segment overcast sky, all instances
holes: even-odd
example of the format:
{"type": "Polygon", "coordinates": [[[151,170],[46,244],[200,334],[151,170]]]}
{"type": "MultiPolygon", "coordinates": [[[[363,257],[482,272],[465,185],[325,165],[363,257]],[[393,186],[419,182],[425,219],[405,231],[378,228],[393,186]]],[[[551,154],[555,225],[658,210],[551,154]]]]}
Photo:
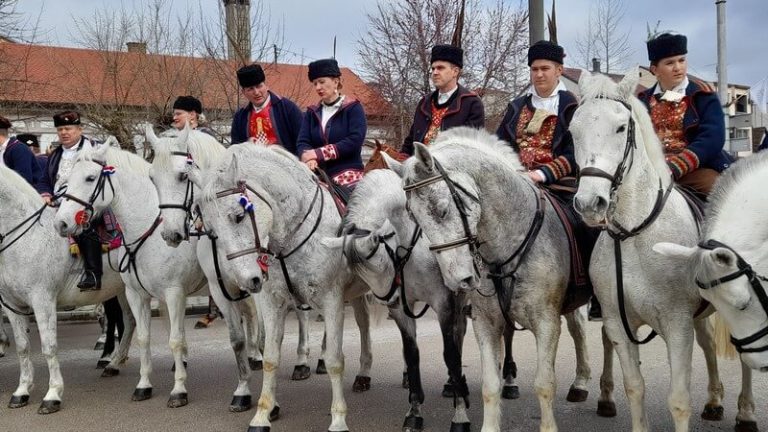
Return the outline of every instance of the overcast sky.
{"type": "MultiPolygon", "coordinates": [[[[356,42],[367,26],[366,12],[374,11],[378,0],[264,0],[271,16],[284,22],[287,49],[297,53],[304,53],[309,59],[327,57],[332,54],[332,37],[337,36],[337,59],[344,65],[356,69],[356,42]]],[[[645,46],[646,24],[662,20],[661,29],[676,31],[687,35],[689,40],[689,72],[710,80],[716,79],[715,69],[717,60],[716,9],[714,0],[625,0],[626,12],[623,23],[630,34],[630,40],[635,51],[631,59],[634,64],[648,64],[645,46]]],[[[726,2],[727,12],[728,80],[733,83],[753,86],[768,75],[768,5],[765,0],[731,0],[726,2]]],[[[105,4],[118,6],[133,4],[129,0],[19,0],[19,10],[33,18],[40,15],[40,28],[46,30],[43,42],[56,45],[75,46],[71,21],[73,14],[79,17],[90,17],[95,9],[105,4]]],[[[566,63],[575,62],[577,57],[575,42],[577,34],[583,31],[592,0],[561,0],[557,2],[558,37],[567,52],[566,63]]],[[[216,8],[218,0],[173,0],[174,6],[182,10],[188,5],[216,8]]],[[[545,0],[545,10],[551,9],[551,0],[545,0]]],[[[507,0],[511,3],[518,4],[518,0],[507,0]]],[[[522,3],[527,9],[527,2],[522,3]]]]}

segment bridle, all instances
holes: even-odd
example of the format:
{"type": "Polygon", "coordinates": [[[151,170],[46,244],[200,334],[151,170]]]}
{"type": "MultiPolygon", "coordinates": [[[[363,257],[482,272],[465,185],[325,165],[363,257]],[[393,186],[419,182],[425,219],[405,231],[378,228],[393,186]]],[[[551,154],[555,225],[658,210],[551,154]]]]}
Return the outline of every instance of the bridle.
{"type": "Polygon", "coordinates": [[[66,192],[60,194],[62,198],[76,202],[84,207],[84,211],[76,213],[75,218],[76,223],[86,229],[90,228],[90,221],[95,211],[93,204],[100,195],[104,200],[106,185],[108,184],[113,195],[114,195],[114,188],[111,177],[115,172],[115,168],[106,164],[105,162],[93,160],[92,162],[96,163],[102,167],[100,174],[93,191],[87,200],[82,199],[66,192]]]}
{"type": "MultiPolygon", "coordinates": [[[[190,233],[190,224],[195,218],[193,213],[194,203],[194,190],[195,186],[189,177],[187,173],[183,172],[179,174],[179,180],[186,181],[185,195],[182,204],[159,204],[159,209],[173,209],[185,211],[184,230],[184,240],[188,240],[191,235],[199,236],[199,233],[190,233]]],[[[187,167],[195,164],[190,152],[172,151],[169,153],[173,156],[180,156],[185,158],[187,167]]]]}
{"type": "MultiPolygon", "coordinates": [[[[761,305],[768,317],[768,296],[761,282],[768,281],[767,277],[757,274],[750,265],[736,251],[729,246],[716,240],[711,239],[698,244],[699,247],[706,250],[713,250],[716,248],[725,248],[732,252],[736,257],[736,262],[737,270],[734,272],[713,281],[705,282],[696,279],[696,283],[699,288],[703,290],[707,290],[737,279],[743,276],[747,278],[761,305]]],[[[729,339],[739,353],[754,353],[768,351],[768,344],[757,348],[747,348],[746,346],[756,342],[760,339],[768,335],[768,325],[762,329],[745,338],[738,339],[731,336],[729,339]]]]}
{"type": "Polygon", "coordinates": [[[602,99],[609,100],[619,103],[629,111],[629,119],[627,127],[627,137],[623,157],[612,175],[601,169],[588,166],[580,169],[580,177],[596,177],[605,179],[611,182],[609,206],[607,210],[605,230],[614,241],[614,251],[617,285],[619,311],[623,327],[630,341],[635,344],[645,344],[651,341],[657,334],[654,329],[642,342],[636,338],[630,328],[626,312],[623,282],[623,275],[621,251],[621,242],[639,234],[654,222],[661,213],[674,186],[674,182],[670,181],[669,185],[665,189],[660,176],[656,200],[650,213],[639,225],[630,229],[626,228],[612,217],[617,204],[617,192],[623,181],[624,177],[632,167],[634,160],[634,155],[637,145],[635,138],[635,123],[632,113],[632,108],[626,101],[605,97],[598,97],[602,99]]]}

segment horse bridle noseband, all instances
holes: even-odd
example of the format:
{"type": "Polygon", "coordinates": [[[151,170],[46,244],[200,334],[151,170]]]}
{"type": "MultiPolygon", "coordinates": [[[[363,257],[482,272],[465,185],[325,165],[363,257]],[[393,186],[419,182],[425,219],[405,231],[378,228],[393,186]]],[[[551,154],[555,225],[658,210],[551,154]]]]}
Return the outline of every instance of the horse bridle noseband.
{"type": "MultiPolygon", "coordinates": [[[[768,281],[767,277],[757,274],[750,265],[736,251],[729,246],[716,240],[710,239],[698,244],[698,247],[707,250],[713,250],[717,248],[724,248],[732,252],[736,257],[737,271],[729,274],[713,281],[705,282],[696,279],[696,283],[699,288],[703,290],[707,290],[737,279],[743,276],[747,278],[761,305],[768,317],[768,297],[761,281],[768,281]]],[[[729,339],[739,353],[754,353],[768,351],[768,344],[757,348],[746,348],[746,346],[751,344],[768,335],[768,325],[762,329],[745,338],[738,339],[731,336],[729,339]]]]}

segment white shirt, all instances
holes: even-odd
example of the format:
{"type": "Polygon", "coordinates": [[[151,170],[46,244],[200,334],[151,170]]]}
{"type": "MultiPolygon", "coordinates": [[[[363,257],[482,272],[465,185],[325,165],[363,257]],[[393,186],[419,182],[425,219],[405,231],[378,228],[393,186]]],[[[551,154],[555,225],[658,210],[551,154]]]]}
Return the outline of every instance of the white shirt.
{"type": "MultiPolygon", "coordinates": [[[[57,173],[56,186],[54,190],[56,190],[63,184],[70,174],[75,163],[79,150],[79,143],[78,143],[69,148],[62,147],[63,152],[60,160],[58,172],[57,173]]],[[[84,138],[82,149],[92,147],[92,143],[88,138],[84,138]]]]}
{"type": "Polygon", "coordinates": [[[535,87],[532,86],[531,91],[532,98],[531,102],[535,109],[541,109],[554,114],[557,114],[559,109],[559,91],[567,91],[567,87],[559,80],[558,83],[551,94],[543,97],[537,94],[535,87]]]}
{"type": "Polygon", "coordinates": [[[324,133],[328,120],[341,108],[345,96],[342,95],[334,104],[329,106],[323,103],[322,104],[321,126],[324,133]]]}
{"type": "Polygon", "coordinates": [[[6,150],[8,144],[10,140],[10,138],[6,138],[6,140],[0,146],[0,165],[5,165],[4,160],[4,154],[6,150]]]}
{"type": "Polygon", "coordinates": [[[455,86],[452,90],[444,93],[438,92],[437,103],[439,105],[441,105],[447,102],[457,90],[459,86],[455,86]]]}
{"type": "Polygon", "coordinates": [[[655,86],[654,95],[661,94],[661,99],[675,102],[683,99],[685,95],[687,88],[689,84],[689,80],[687,75],[680,84],[671,89],[666,91],[662,90],[660,83],[657,82],[655,86]]]}
{"type": "Polygon", "coordinates": [[[264,108],[269,106],[271,100],[271,96],[268,94],[266,99],[264,103],[262,105],[258,106],[253,105],[253,109],[255,113],[257,113],[261,112],[264,108]]]}

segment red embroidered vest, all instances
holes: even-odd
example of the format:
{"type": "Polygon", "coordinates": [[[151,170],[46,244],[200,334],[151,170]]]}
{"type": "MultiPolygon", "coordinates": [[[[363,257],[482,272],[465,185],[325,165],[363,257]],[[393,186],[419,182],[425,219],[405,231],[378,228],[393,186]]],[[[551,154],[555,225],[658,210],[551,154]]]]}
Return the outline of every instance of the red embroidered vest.
{"type": "Polygon", "coordinates": [[[432,141],[436,138],[440,131],[442,121],[449,107],[447,106],[443,108],[438,108],[432,100],[431,109],[432,115],[430,125],[428,130],[424,138],[423,143],[428,145],[432,141]]]}
{"type": "Polygon", "coordinates": [[[557,116],[553,114],[549,116],[544,120],[538,133],[533,134],[526,132],[526,128],[533,117],[533,110],[532,112],[527,105],[522,108],[516,127],[516,142],[519,149],[518,153],[522,164],[529,170],[553,161],[552,144],[557,124],[557,116]]]}
{"type": "Polygon", "coordinates": [[[248,133],[249,138],[254,138],[258,140],[263,139],[269,144],[277,144],[278,140],[277,135],[271,120],[270,111],[270,105],[269,103],[258,112],[252,111],[249,118],[248,133]]]}
{"type": "Polygon", "coordinates": [[[654,129],[664,148],[665,155],[669,156],[678,154],[687,147],[683,125],[684,116],[688,106],[689,100],[688,96],[677,102],[664,100],[659,101],[654,94],[650,99],[649,103],[650,107],[650,114],[654,129]]]}

